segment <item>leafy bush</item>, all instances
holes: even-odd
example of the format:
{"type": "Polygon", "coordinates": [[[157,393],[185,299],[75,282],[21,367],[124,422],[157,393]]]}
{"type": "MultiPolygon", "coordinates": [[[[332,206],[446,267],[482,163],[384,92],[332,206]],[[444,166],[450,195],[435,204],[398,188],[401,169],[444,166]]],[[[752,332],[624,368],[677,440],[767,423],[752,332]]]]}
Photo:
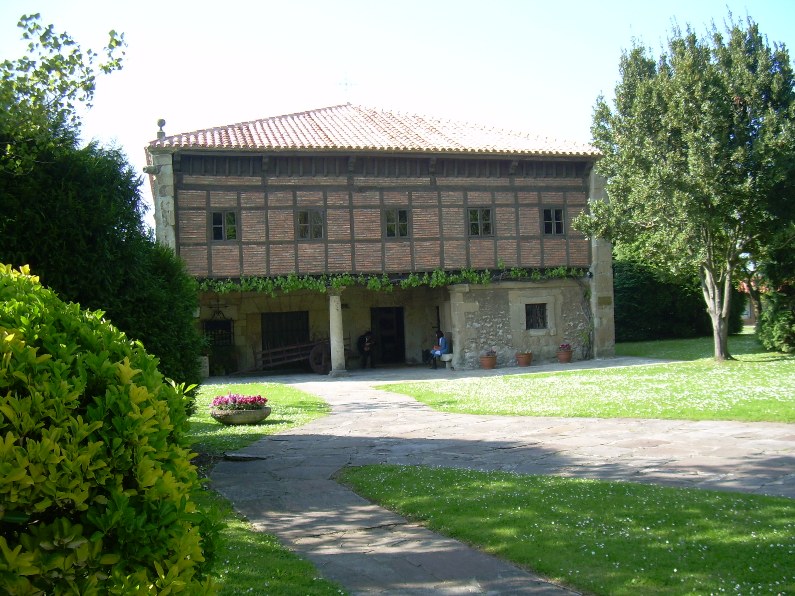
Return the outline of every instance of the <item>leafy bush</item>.
{"type": "MultiPolygon", "coordinates": [[[[657,339],[689,338],[712,335],[712,326],[698,280],[683,281],[662,280],[654,268],[632,259],[614,261],[614,288],[616,341],[641,341],[657,339]]],[[[745,298],[740,292],[734,291],[732,297],[732,305],[729,324],[729,333],[739,333],[742,329],[742,314],[745,298]]]]}
{"type": "Polygon", "coordinates": [[[82,311],[77,304],[63,302],[24,267],[19,272],[0,264],[0,594],[89,594],[172,593],[199,594],[211,591],[205,570],[212,553],[213,533],[200,519],[190,495],[200,485],[186,445],[186,418],[184,387],[165,383],[154,358],[101,317],[101,313],[82,311]]]}
{"type": "Polygon", "coordinates": [[[795,291],[791,288],[787,288],[788,291],[774,292],[763,296],[763,307],[759,323],[759,339],[766,349],[789,353],[795,352],[795,291]]]}

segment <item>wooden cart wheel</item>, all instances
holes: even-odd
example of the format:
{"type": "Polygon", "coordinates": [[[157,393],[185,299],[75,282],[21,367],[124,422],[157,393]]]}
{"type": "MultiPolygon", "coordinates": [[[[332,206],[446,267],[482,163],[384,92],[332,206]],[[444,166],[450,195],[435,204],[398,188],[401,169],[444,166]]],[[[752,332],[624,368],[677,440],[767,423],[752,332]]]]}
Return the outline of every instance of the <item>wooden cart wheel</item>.
{"type": "Polygon", "coordinates": [[[320,343],[312,348],[309,354],[309,364],[313,371],[318,374],[328,374],[330,370],[330,346],[326,343],[320,343]]]}

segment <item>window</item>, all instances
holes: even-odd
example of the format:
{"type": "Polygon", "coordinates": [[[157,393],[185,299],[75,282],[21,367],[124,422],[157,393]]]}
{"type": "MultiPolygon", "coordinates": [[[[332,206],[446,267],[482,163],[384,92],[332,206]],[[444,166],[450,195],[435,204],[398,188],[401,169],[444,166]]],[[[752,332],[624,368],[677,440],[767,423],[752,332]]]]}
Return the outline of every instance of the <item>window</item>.
{"type": "Polygon", "coordinates": [[[237,240],[236,225],[236,214],[231,210],[226,212],[212,212],[212,238],[217,241],[230,240],[237,240]]]}
{"type": "Polygon", "coordinates": [[[408,237],[409,233],[408,216],[408,210],[404,209],[390,209],[385,212],[385,217],[384,221],[385,225],[385,235],[389,238],[408,237]]]}
{"type": "Polygon", "coordinates": [[[545,208],[543,211],[543,218],[544,234],[551,235],[560,235],[564,234],[564,213],[562,208],[545,208]]]}
{"type": "Polygon", "coordinates": [[[469,236],[490,236],[493,234],[492,219],[492,208],[478,208],[476,209],[469,209],[469,236]]]}
{"type": "Polygon", "coordinates": [[[322,210],[313,209],[309,210],[301,210],[297,212],[297,234],[299,239],[314,240],[323,239],[324,235],[324,219],[322,210]]]}
{"type": "Polygon", "coordinates": [[[547,318],[547,303],[532,303],[525,305],[526,329],[531,330],[545,329],[548,327],[547,318]]]}
{"type": "Polygon", "coordinates": [[[203,321],[204,334],[210,346],[215,347],[226,346],[230,346],[234,345],[233,329],[231,320],[223,319],[212,319],[203,321]]]}
{"type": "Polygon", "coordinates": [[[309,311],[290,311],[286,312],[275,312],[261,313],[261,327],[262,349],[267,350],[310,342],[309,311]]]}

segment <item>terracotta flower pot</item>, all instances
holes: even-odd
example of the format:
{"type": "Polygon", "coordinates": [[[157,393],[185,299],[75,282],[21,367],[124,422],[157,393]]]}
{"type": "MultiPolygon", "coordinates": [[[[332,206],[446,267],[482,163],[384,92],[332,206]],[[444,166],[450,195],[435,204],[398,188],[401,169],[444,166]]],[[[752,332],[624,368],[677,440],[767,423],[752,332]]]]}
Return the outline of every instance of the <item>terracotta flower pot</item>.
{"type": "Polygon", "coordinates": [[[494,369],[496,366],[496,355],[481,355],[480,358],[480,362],[481,368],[486,369],[494,369]]]}
{"type": "Polygon", "coordinates": [[[573,352],[570,350],[560,350],[556,352],[559,363],[570,363],[572,359],[573,352]]]}
{"type": "Polygon", "coordinates": [[[532,362],[533,356],[532,352],[518,352],[515,354],[517,365],[523,367],[530,366],[532,362]]]}
{"type": "Polygon", "coordinates": [[[211,412],[211,417],[222,424],[229,425],[255,424],[263,420],[269,416],[272,408],[267,406],[263,408],[248,410],[224,410],[212,408],[211,412]]]}

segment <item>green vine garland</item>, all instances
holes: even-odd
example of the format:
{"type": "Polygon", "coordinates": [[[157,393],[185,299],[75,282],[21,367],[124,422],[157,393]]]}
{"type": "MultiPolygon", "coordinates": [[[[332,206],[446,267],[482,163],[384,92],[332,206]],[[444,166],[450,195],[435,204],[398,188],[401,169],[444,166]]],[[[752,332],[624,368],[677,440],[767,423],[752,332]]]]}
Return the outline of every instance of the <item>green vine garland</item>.
{"type": "Polygon", "coordinates": [[[238,280],[207,278],[199,281],[199,290],[206,292],[214,292],[220,294],[235,292],[257,292],[273,297],[278,293],[282,294],[302,290],[324,293],[331,289],[360,286],[372,291],[381,291],[390,292],[397,287],[404,289],[426,286],[434,288],[463,283],[487,285],[493,281],[502,281],[509,280],[540,281],[569,278],[582,278],[588,269],[563,267],[530,270],[516,267],[510,269],[504,268],[498,272],[483,270],[466,269],[458,271],[446,271],[438,269],[431,272],[415,273],[394,276],[363,274],[340,274],[312,276],[311,275],[299,276],[294,273],[283,276],[270,277],[244,276],[238,280]]]}

